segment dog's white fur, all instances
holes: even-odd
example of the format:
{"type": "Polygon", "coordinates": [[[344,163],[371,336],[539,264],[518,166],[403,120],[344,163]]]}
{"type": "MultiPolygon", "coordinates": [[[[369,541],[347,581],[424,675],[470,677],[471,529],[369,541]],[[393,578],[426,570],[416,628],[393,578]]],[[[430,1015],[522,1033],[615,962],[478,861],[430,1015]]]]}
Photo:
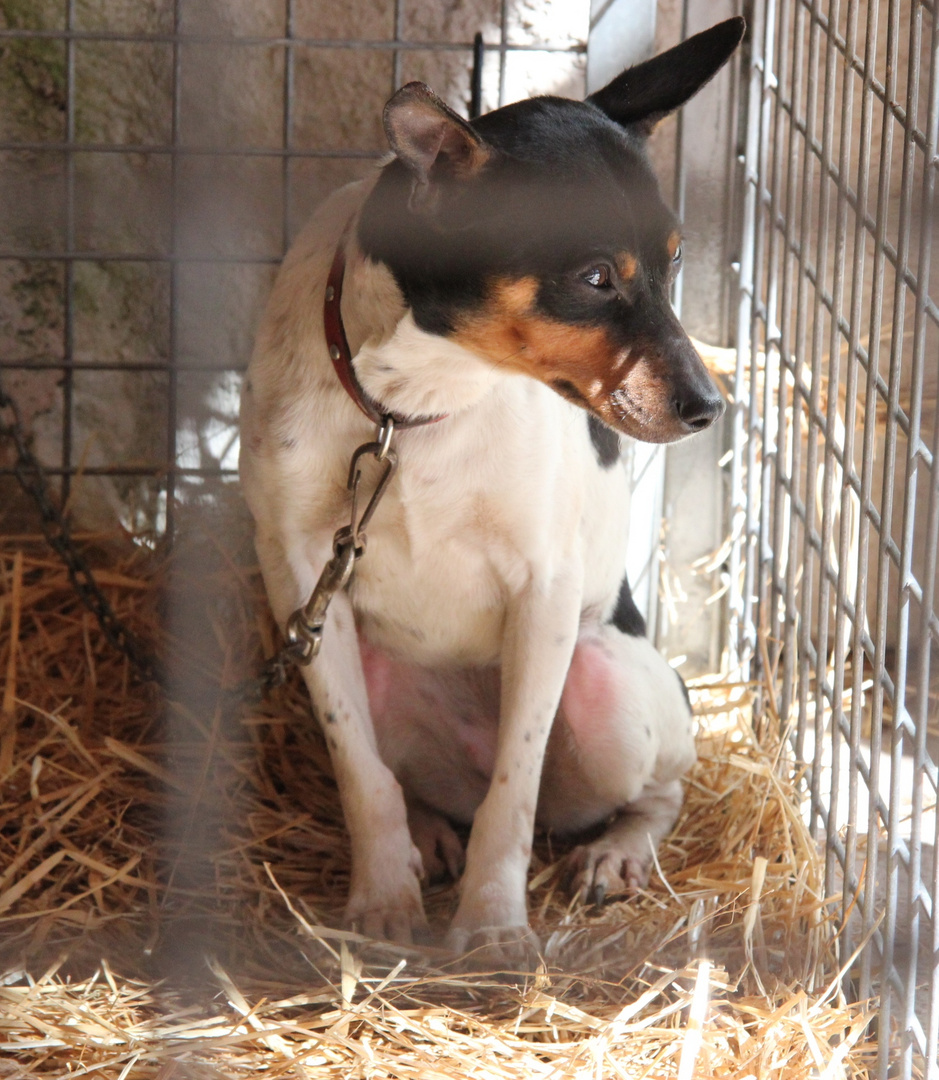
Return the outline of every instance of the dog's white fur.
{"type": "MultiPolygon", "coordinates": [[[[303,672],[331,752],[352,848],[352,872],[347,917],[370,933],[406,940],[423,917],[419,882],[423,865],[443,861],[458,870],[461,852],[446,818],[473,822],[451,943],[464,949],[476,934],[489,943],[508,942],[527,927],[526,878],[535,820],[567,832],[618,814],[607,834],[571,857],[578,887],[609,889],[644,883],[652,850],[675,821],[682,794],[678,779],[695,757],[690,718],[677,678],[649,644],[606,625],[623,577],[628,518],[627,478],[622,467],[600,468],[586,432],[586,415],[543,385],[417,329],[387,268],[367,261],[350,240],[342,309],[358,376],[369,393],[388,408],[408,415],[449,414],[442,422],[397,433],[400,468],[368,531],[368,546],[348,590],[332,601],[320,656],[303,672]],[[590,711],[596,684],[607,688],[596,717],[590,711]]],[[[341,387],[327,354],[321,315],[325,282],[336,245],[370,188],[360,183],[341,190],[322,207],[289,254],[277,280],[246,381],[242,410],[242,481],[257,527],[256,546],[278,624],[307,599],[330,552],[333,532],[348,520],[347,470],[354,448],[373,437],[373,429],[341,387]]]]}

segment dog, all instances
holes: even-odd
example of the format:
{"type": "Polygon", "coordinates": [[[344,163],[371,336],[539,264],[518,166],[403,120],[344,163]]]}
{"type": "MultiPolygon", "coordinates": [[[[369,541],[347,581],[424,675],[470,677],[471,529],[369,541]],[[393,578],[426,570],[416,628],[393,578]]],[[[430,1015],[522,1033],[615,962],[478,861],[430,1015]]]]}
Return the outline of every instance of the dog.
{"type": "Polygon", "coordinates": [[[533,943],[525,900],[534,826],[572,835],[609,822],[600,838],[573,848],[566,866],[574,891],[589,901],[646,884],[657,845],[678,819],[682,776],[695,759],[691,713],[682,682],[647,640],[624,573],[629,493],[620,457],[620,436],[666,444],[709,426],[722,414],[723,401],[670,307],[668,292],[683,255],[679,223],[663,202],[644,148],[657,121],[683,104],[723,66],[743,37],[743,19],[728,20],[625,72],[583,103],[548,96],[517,102],[467,123],[419,82],[403,86],[384,108],[384,125],[394,155],[371,177],[329,197],[297,240],[279,271],[243,387],[240,478],[256,527],[256,549],[273,612],[282,629],[293,625],[323,574],[333,582],[316,657],[302,671],[328,744],[352,847],[346,921],[368,935],[406,943],[425,922],[420,881],[443,871],[463,878],[447,942],[458,952],[479,948],[501,958],[533,943]],[[399,461],[368,524],[367,549],[350,521],[350,462],[358,447],[379,462],[399,461]],[[472,825],[465,854],[454,827],[472,825]]]}

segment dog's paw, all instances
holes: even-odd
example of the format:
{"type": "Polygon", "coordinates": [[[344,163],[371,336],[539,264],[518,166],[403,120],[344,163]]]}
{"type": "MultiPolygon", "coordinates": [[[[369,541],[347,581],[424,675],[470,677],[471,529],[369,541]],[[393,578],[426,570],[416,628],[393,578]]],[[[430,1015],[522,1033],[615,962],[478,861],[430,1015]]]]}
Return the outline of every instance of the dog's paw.
{"type": "Polygon", "coordinates": [[[447,936],[447,947],[462,958],[462,964],[469,969],[481,971],[528,973],[535,970],[540,960],[540,942],[528,925],[483,927],[473,930],[455,926],[451,928],[447,936]]]}
{"type": "Polygon", "coordinates": [[[409,857],[398,860],[391,858],[377,858],[365,869],[354,867],[349,897],[345,911],[345,924],[365,936],[392,941],[401,944],[412,944],[414,937],[414,931],[427,926],[421,894],[420,880],[424,872],[419,851],[408,841],[409,857]]]}
{"type": "Polygon", "coordinates": [[[400,944],[413,944],[415,931],[426,927],[427,921],[423,909],[419,885],[415,879],[414,888],[405,890],[394,896],[384,895],[380,897],[364,895],[354,895],[350,897],[345,910],[345,922],[348,927],[370,938],[390,941],[400,944]]]}
{"type": "Polygon", "coordinates": [[[425,881],[437,881],[449,877],[456,881],[462,873],[465,863],[465,853],[462,843],[448,820],[434,811],[420,805],[408,806],[408,823],[412,838],[421,853],[425,881]]]}
{"type": "Polygon", "coordinates": [[[464,879],[461,900],[447,937],[447,945],[454,952],[464,956],[464,965],[472,968],[502,971],[531,971],[537,963],[539,955],[539,942],[529,927],[525,896],[525,877],[508,874],[504,876],[490,875],[474,887],[469,868],[464,879]]]}
{"type": "Polygon", "coordinates": [[[647,843],[644,849],[635,843],[619,842],[611,838],[603,837],[593,843],[577,847],[567,857],[564,868],[564,875],[571,895],[579,897],[582,902],[602,905],[607,897],[636,891],[647,886],[652,865],[652,855],[647,843]]]}

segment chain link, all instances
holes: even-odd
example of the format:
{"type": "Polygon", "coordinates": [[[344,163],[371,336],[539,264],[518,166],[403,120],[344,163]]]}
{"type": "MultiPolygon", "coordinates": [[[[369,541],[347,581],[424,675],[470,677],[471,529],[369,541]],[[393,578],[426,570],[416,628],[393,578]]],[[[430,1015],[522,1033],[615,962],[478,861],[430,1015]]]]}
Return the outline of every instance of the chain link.
{"type": "Polygon", "coordinates": [[[11,440],[16,452],[15,475],[22,489],[33,501],[39,513],[41,527],[46,540],[63,562],[71,582],[82,604],[95,616],[106,639],[113,647],[124,654],[139,674],[145,679],[166,686],[166,673],[161,661],[146,648],[120,619],[96,582],[93,572],[71,537],[69,523],[50,495],[49,484],[41,464],[28,446],[23,423],[15,402],[5,392],[0,383],[0,437],[11,440]],[[13,418],[9,421],[3,419],[4,411],[13,418]]]}
{"type": "Polygon", "coordinates": [[[397,468],[397,456],[391,445],[394,432],[394,419],[386,416],[377,427],[375,440],[358,447],[351,458],[347,487],[353,496],[350,523],[336,531],[333,540],[333,554],[326,564],[307,603],[292,613],[287,623],[286,634],[288,644],[285,649],[290,659],[302,666],[308,666],[320,651],[328,608],[335,594],[347,586],[354,572],[356,562],[364,555],[367,537],[365,531],[397,468]],[[360,517],[358,513],[362,458],[372,456],[382,469],[368,504],[360,517]]]}

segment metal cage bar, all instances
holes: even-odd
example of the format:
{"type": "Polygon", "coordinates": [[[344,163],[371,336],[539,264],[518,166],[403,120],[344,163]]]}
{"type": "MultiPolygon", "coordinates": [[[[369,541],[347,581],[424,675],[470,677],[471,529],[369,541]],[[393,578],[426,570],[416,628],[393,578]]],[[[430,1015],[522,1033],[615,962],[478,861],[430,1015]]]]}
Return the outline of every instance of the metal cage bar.
{"type": "Polygon", "coordinates": [[[869,939],[847,976],[845,991],[861,999],[880,995],[878,1076],[939,1075],[939,915],[937,911],[937,757],[939,753],[939,633],[937,571],[939,540],[939,324],[932,270],[939,121],[939,29],[934,5],[923,0],[753,0],[747,65],[749,93],[741,139],[742,206],[737,329],[738,357],[731,498],[735,541],[729,602],[735,655],[744,673],[755,673],[791,735],[792,767],[805,775],[806,818],[826,853],[826,889],[842,927],[845,955],[869,939]]]}

